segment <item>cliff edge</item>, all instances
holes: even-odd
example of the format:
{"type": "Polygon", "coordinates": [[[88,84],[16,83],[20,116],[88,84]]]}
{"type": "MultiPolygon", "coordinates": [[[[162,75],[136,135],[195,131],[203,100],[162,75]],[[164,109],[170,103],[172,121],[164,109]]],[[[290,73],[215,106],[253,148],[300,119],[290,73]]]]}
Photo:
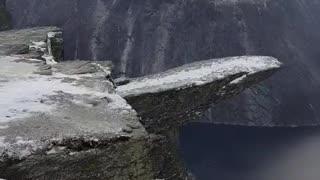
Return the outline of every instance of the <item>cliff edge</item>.
{"type": "Polygon", "coordinates": [[[131,79],[127,82],[117,87],[111,77],[112,63],[107,61],[86,61],[82,60],[57,62],[63,55],[61,50],[63,46],[62,31],[55,27],[39,27],[29,29],[13,30],[0,32],[0,174],[0,178],[13,179],[117,179],[126,180],[130,179],[147,180],[156,178],[177,179],[185,179],[186,175],[175,156],[172,143],[164,138],[167,131],[172,129],[200,115],[208,108],[210,103],[217,103],[238,94],[246,88],[263,80],[271,75],[282,66],[276,58],[260,56],[247,56],[213,59],[190,64],[161,73],[135,79],[131,79]]]}

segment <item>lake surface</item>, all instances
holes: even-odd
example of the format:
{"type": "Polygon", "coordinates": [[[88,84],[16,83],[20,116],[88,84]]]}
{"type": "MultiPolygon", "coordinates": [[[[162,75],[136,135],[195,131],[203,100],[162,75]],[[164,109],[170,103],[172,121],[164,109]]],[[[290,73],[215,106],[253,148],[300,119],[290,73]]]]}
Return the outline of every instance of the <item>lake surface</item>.
{"type": "Polygon", "coordinates": [[[223,126],[201,123],[193,123],[181,128],[180,132],[179,151],[187,167],[198,180],[320,180],[320,128],[265,128],[247,127],[223,126]]]}

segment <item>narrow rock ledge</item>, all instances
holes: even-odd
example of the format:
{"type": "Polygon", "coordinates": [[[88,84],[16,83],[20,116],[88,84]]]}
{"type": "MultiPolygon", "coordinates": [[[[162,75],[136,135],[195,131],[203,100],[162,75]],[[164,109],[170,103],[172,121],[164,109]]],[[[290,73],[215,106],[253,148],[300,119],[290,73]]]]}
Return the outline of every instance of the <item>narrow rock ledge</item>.
{"type": "Polygon", "coordinates": [[[246,88],[259,82],[270,76],[281,67],[281,63],[276,59],[272,57],[262,56],[241,56],[239,57],[230,57],[197,62],[173,69],[161,73],[135,79],[131,79],[131,82],[117,88],[117,92],[128,101],[128,102],[138,113],[142,118],[142,122],[149,132],[157,132],[173,128],[199,116],[212,104],[239,94],[246,88]]]}

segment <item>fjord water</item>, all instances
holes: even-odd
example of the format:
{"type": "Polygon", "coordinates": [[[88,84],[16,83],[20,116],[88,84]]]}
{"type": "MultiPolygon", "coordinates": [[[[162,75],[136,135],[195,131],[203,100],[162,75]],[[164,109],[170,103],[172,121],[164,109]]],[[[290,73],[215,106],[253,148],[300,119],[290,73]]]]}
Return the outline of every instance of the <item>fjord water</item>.
{"type": "Polygon", "coordinates": [[[195,176],[197,180],[320,180],[320,127],[282,128],[265,128],[251,127],[229,126],[221,126],[203,123],[192,123],[181,128],[180,132],[179,151],[189,171],[195,176]]]}

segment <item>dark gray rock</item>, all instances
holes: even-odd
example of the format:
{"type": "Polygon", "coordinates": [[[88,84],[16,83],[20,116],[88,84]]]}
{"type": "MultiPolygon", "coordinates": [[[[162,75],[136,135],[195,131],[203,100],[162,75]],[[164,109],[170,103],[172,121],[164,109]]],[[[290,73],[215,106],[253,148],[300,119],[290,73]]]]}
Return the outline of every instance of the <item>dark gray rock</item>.
{"type": "Polygon", "coordinates": [[[35,28],[23,29],[18,30],[0,31],[0,56],[11,55],[17,55],[24,59],[45,61],[47,63],[56,63],[54,59],[61,60],[56,57],[63,56],[63,42],[61,29],[54,27],[39,27],[35,28]],[[55,58],[53,52],[55,53],[55,58]]]}
{"type": "Polygon", "coordinates": [[[131,78],[121,77],[119,78],[114,79],[114,83],[115,81],[116,86],[119,86],[127,84],[131,82],[131,78]]]}
{"type": "MultiPolygon", "coordinates": [[[[150,132],[158,132],[162,130],[168,130],[178,126],[186,120],[200,114],[210,104],[237,94],[248,86],[258,82],[271,74],[280,67],[281,63],[272,57],[248,56],[210,60],[191,64],[162,73],[136,79],[125,85],[118,87],[116,91],[113,83],[109,80],[112,69],[112,63],[108,62],[80,61],[65,61],[51,65],[47,64],[29,63],[34,61],[41,62],[41,60],[27,59],[22,60],[17,56],[9,56],[5,54],[0,59],[0,87],[1,95],[0,112],[0,178],[19,180],[26,179],[61,179],[65,180],[80,179],[141,180],[159,179],[178,180],[186,180],[188,175],[179,160],[176,152],[175,131],[155,135],[148,133],[141,123],[142,121],[150,132]],[[181,112],[179,118],[175,118],[174,112],[181,112]],[[117,93],[128,99],[132,106],[117,93]],[[51,76],[42,76],[34,73],[46,74],[51,76]],[[154,118],[155,114],[160,117],[154,118]]],[[[40,43],[33,43],[37,50],[47,46],[42,42],[46,36],[48,28],[34,28],[29,29],[1,32],[0,37],[12,37],[14,41],[20,41],[33,42],[31,37],[40,38],[40,43]]]]}
{"type": "Polygon", "coordinates": [[[50,65],[42,65],[44,66],[40,66],[39,69],[40,70],[51,70],[52,68],[52,66],[50,65]]]}
{"type": "Polygon", "coordinates": [[[49,76],[53,74],[52,70],[51,69],[45,70],[38,69],[40,70],[38,71],[33,72],[36,74],[49,76]]]}
{"type": "Polygon", "coordinates": [[[89,62],[87,62],[87,63],[79,67],[74,69],[70,69],[69,73],[72,74],[88,74],[98,72],[98,71],[97,67],[89,62]]]}
{"type": "Polygon", "coordinates": [[[280,63],[273,58],[269,57],[237,57],[207,60],[189,64],[157,74],[150,75],[145,77],[134,79],[128,84],[117,87],[117,92],[128,101],[129,104],[137,111],[138,115],[142,118],[141,122],[148,131],[154,133],[164,132],[198,118],[209,108],[211,104],[217,104],[223,101],[239,94],[247,88],[267,78],[280,68],[280,63]]]}
{"type": "Polygon", "coordinates": [[[11,26],[10,17],[6,9],[6,0],[0,0],[0,31],[1,31],[5,30],[10,29],[11,26]]]}
{"type": "Polygon", "coordinates": [[[29,51],[29,45],[25,44],[12,44],[8,45],[8,48],[6,52],[4,53],[9,54],[27,54],[29,51]]]}
{"type": "Polygon", "coordinates": [[[29,59],[37,59],[45,61],[46,60],[42,57],[44,54],[45,53],[39,50],[31,49],[30,49],[28,54],[26,54],[25,53],[24,58],[29,59]]]}
{"type": "Polygon", "coordinates": [[[53,31],[55,32],[51,32],[48,34],[47,45],[48,43],[49,54],[53,56],[54,60],[58,62],[64,60],[64,50],[63,33],[60,31],[53,31]]]}

